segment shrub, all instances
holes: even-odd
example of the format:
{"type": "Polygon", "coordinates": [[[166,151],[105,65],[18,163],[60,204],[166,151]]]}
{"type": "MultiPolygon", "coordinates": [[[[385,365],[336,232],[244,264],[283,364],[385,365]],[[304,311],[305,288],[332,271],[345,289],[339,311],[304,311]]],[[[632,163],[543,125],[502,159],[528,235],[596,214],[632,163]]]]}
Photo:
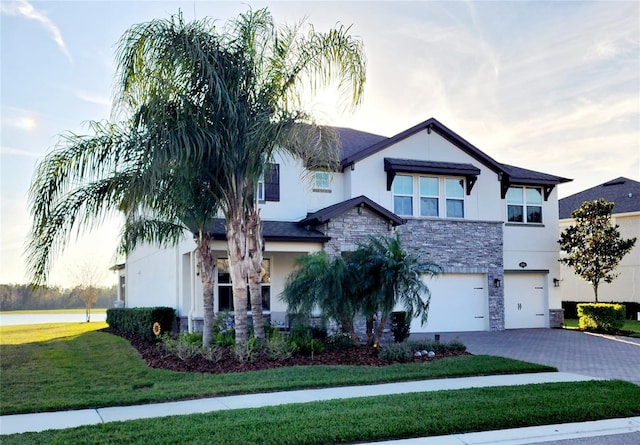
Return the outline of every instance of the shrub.
{"type": "Polygon", "coordinates": [[[295,349],[291,343],[279,332],[275,330],[267,340],[266,347],[268,356],[270,360],[279,361],[283,361],[288,359],[292,356],[295,351],[295,349]]]}
{"type": "Polygon", "coordinates": [[[111,308],[107,310],[107,323],[111,328],[126,332],[143,337],[149,340],[156,340],[158,336],[164,333],[172,332],[175,319],[175,309],[167,307],[152,307],[150,308],[111,308]],[[160,334],[156,335],[153,331],[153,327],[156,322],[160,327],[160,334]]]}
{"type": "Polygon", "coordinates": [[[211,345],[210,347],[202,347],[202,356],[207,360],[216,363],[220,361],[223,357],[223,348],[219,346],[215,345],[211,345]]]}
{"type": "Polygon", "coordinates": [[[201,334],[199,341],[194,341],[194,337],[193,333],[185,333],[180,335],[176,338],[172,338],[166,334],[161,337],[166,353],[176,356],[183,361],[188,360],[202,353],[202,341],[201,334]]]}
{"type": "Polygon", "coordinates": [[[309,355],[324,352],[325,348],[324,343],[320,340],[313,337],[311,328],[298,323],[292,329],[289,336],[289,342],[294,347],[296,352],[302,355],[309,355]]]}
{"type": "Polygon", "coordinates": [[[625,306],[618,304],[592,303],[578,304],[579,327],[582,329],[593,329],[608,332],[613,332],[621,329],[624,324],[625,310],[625,306]]]}
{"type": "Polygon", "coordinates": [[[380,348],[379,353],[379,357],[380,359],[392,362],[401,362],[399,363],[407,362],[413,360],[414,352],[411,347],[408,343],[393,343],[380,348]]]}
{"type": "Polygon", "coordinates": [[[241,363],[250,363],[256,360],[263,351],[263,346],[259,340],[252,336],[250,339],[244,342],[235,344],[233,349],[236,359],[241,363]]]}
{"type": "Polygon", "coordinates": [[[235,338],[234,319],[233,314],[229,311],[221,311],[216,314],[214,320],[213,319],[212,334],[213,342],[217,345],[227,347],[231,347],[235,345],[235,338]]]}
{"type": "Polygon", "coordinates": [[[350,348],[354,346],[354,343],[351,337],[348,333],[337,333],[330,336],[328,336],[325,342],[329,348],[336,350],[342,350],[350,348]]]}
{"type": "Polygon", "coordinates": [[[399,311],[397,312],[392,312],[391,317],[391,330],[393,334],[395,342],[400,343],[409,337],[410,333],[410,320],[406,311],[399,311]]]}

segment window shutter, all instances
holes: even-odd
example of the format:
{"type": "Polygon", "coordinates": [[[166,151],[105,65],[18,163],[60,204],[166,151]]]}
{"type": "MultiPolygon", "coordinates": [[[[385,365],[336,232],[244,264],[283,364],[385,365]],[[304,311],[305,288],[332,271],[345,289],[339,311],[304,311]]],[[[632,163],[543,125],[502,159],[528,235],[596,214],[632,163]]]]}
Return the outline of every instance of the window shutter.
{"type": "Polygon", "coordinates": [[[264,193],[265,201],[273,201],[280,202],[279,165],[280,164],[268,164],[267,168],[265,172],[265,189],[264,193]]]}

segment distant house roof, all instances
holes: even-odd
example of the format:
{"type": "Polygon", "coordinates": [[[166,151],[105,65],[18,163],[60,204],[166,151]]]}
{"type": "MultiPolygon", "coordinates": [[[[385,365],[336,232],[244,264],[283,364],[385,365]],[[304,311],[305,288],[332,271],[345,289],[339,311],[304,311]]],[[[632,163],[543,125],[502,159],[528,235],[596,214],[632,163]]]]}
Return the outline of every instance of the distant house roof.
{"type": "Polygon", "coordinates": [[[560,219],[568,219],[572,217],[571,214],[574,210],[580,207],[583,202],[597,200],[601,198],[614,203],[613,213],[616,214],[640,211],[640,182],[623,177],[620,177],[607,182],[559,200],[559,215],[560,219]]]}
{"type": "Polygon", "coordinates": [[[401,217],[381,206],[365,196],[361,196],[356,197],[330,206],[309,214],[297,224],[304,226],[312,226],[322,224],[339,215],[353,208],[360,206],[365,206],[382,217],[396,225],[402,225],[405,221],[401,217]]]}
{"type": "MultiPolygon", "coordinates": [[[[331,239],[315,229],[308,229],[295,222],[263,220],[263,236],[266,241],[308,242],[325,242],[331,239]]],[[[211,233],[215,240],[226,240],[225,220],[221,218],[216,218],[206,228],[207,232],[211,233]]]]}
{"type": "MultiPolygon", "coordinates": [[[[362,136],[344,134],[349,137],[343,144],[343,152],[341,158],[341,166],[343,170],[354,163],[382,150],[421,131],[435,132],[453,144],[479,162],[500,175],[504,194],[510,184],[527,185],[545,185],[545,199],[556,184],[572,181],[570,179],[525,169],[500,163],[448,128],[434,118],[431,118],[389,138],[382,138],[376,135],[362,136]],[[365,146],[363,141],[375,141],[380,138],[371,145],[365,146]],[[352,138],[363,143],[359,144],[352,143],[352,138]]],[[[344,129],[338,129],[339,134],[342,139],[344,129]]]]}

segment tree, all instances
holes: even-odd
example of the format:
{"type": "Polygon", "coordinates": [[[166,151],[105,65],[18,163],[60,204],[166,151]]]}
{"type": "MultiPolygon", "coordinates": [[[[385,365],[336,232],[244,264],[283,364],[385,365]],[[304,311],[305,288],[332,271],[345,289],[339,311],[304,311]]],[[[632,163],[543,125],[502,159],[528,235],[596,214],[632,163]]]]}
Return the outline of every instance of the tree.
{"type": "MultiPolygon", "coordinates": [[[[276,150],[283,149],[327,169],[335,160],[335,139],[325,137],[325,130],[314,125],[308,115],[300,109],[300,90],[307,80],[312,91],[336,79],[342,89],[350,88],[353,105],[360,102],[364,83],[364,57],[361,43],[348,35],[348,28],[341,27],[322,34],[311,30],[303,36],[301,26],[276,28],[270,15],[265,9],[243,14],[228,23],[220,34],[208,19],[185,23],[181,15],[132,26],[121,38],[117,50],[119,87],[113,115],[124,114],[126,119],[113,123],[90,123],[91,135],[63,134],[60,145],[39,164],[29,192],[34,224],[28,250],[34,281],[44,281],[54,257],[65,246],[72,231],[89,229],[110,213],[123,212],[126,216],[120,249],[126,254],[145,241],[161,247],[177,244],[188,230],[193,233],[203,287],[205,315],[203,344],[210,344],[213,315],[213,291],[215,284],[215,259],[209,247],[211,238],[206,225],[221,211],[225,218],[229,261],[232,275],[237,342],[246,340],[247,281],[258,280],[263,244],[255,193],[258,181],[276,150]]],[[[252,307],[257,336],[264,335],[260,308],[252,307]]]]}
{"type": "Polygon", "coordinates": [[[354,251],[342,256],[331,257],[324,251],[298,258],[296,262],[297,267],[288,277],[282,297],[291,311],[309,315],[316,308],[322,309],[324,316],[335,319],[351,337],[355,344],[359,341],[355,332],[353,320],[357,313],[362,313],[366,317],[367,344],[371,346],[379,344],[387,321],[391,313],[398,304],[402,305],[410,318],[420,317],[423,323],[427,321],[430,295],[428,288],[422,279],[422,275],[435,276],[443,269],[432,263],[420,264],[416,257],[412,256],[402,249],[398,233],[393,237],[370,237],[367,243],[362,244],[354,251]],[[376,329],[374,320],[379,313],[380,319],[376,329]]]}
{"type": "Polygon", "coordinates": [[[86,322],[90,322],[91,311],[91,307],[97,302],[100,295],[100,283],[105,279],[105,271],[100,270],[96,265],[88,262],[84,262],[76,266],[69,274],[75,285],[73,292],[84,302],[86,322]]]}
{"type": "Polygon", "coordinates": [[[598,289],[601,282],[611,283],[619,274],[614,271],[622,259],[635,245],[636,238],[623,239],[619,231],[619,226],[612,224],[611,219],[614,203],[601,199],[585,202],[577,209],[571,212],[576,224],[568,227],[562,231],[559,242],[561,251],[566,252],[567,256],[558,260],[573,268],[576,274],[592,285],[596,302],[598,302],[598,289]]]}
{"type": "Polygon", "coordinates": [[[335,320],[344,332],[348,333],[355,345],[359,343],[353,321],[360,307],[359,303],[356,298],[354,290],[359,283],[358,277],[353,275],[348,263],[340,256],[331,257],[324,251],[314,253],[296,258],[296,268],[288,277],[281,298],[287,303],[288,309],[291,313],[303,315],[309,317],[318,307],[322,312],[323,317],[335,320]]]}
{"type": "Polygon", "coordinates": [[[374,346],[380,343],[384,329],[391,313],[397,305],[402,305],[407,314],[409,319],[420,317],[423,324],[427,321],[430,298],[430,292],[422,278],[423,274],[432,277],[442,272],[442,267],[430,262],[421,264],[417,258],[405,251],[402,247],[398,233],[393,237],[378,237],[370,236],[367,243],[361,245],[350,258],[355,275],[361,278],[356,288],[361,304],[361,308],[367,320],[366,324],[368,340],[368,344],[374,346]],[[374,324],[379,313],[380,318],[376,329],[374,324]],[[426,295],[426,301],[422,299],[426,295]]]}

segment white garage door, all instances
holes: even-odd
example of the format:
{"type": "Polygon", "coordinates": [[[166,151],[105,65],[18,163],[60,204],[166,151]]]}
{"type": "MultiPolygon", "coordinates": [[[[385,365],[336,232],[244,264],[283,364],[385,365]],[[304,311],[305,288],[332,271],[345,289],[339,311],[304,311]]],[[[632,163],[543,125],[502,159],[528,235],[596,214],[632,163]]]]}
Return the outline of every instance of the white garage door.
{"type": "Polygon", "coordinates": [[[541,328],[548,327],[548,313],[546,301],[547,300],[546,279],[546,274],[530,274],[526,273],[514,274],[505,273],[504,287],[505,303],[505,329],[533,328],[541,328]]]}
{"type": "Polygon", "coordinates": [[[428,332],[450,332],[473,331],[484,331],[489,329],[487,281],[486,275],[480,274],[443,274],[433,279],[425,278],[425,282],[431,291],[431,300],[428,321],[423,327],[418,319],[413,319],[411,326],[411,333],[428,332]]]}

